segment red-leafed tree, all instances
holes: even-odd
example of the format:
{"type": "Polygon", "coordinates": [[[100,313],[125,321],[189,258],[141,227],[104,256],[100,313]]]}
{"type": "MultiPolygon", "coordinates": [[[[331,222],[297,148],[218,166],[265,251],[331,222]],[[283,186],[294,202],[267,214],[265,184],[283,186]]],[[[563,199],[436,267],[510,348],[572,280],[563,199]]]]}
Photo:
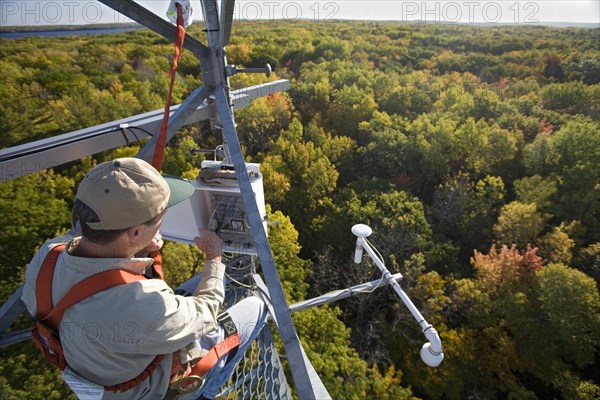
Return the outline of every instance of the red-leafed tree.
{"type": "Polygon", "coordinates": [[[475,268],[477,273],[477,278],[486,289],[493,293],[500,289],[514,284],[518,284],[531,279],[535,273],[543,268],[543,259],[537,255],[538,249],[528,246],[526,250],[521,253],[515,245],[510,248],[504,244],[499,252],[494,244],[487,255],[479,252],[475,251],[471,261],[475,268]]]}

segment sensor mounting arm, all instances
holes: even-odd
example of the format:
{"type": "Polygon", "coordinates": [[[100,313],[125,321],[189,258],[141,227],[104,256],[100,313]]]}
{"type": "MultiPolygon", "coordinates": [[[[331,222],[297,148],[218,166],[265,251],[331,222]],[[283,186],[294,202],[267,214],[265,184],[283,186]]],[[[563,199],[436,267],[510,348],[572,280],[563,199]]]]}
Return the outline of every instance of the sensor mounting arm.
{"type": "Polygon", "coordinates": [[[371,228],[363,224],[357,224],[352,227],[352,233],[357,236],[357,247],[355,257],[355,262],[360,263],[359,250],[359,246],[367,253],[382,272],[384,277],[400,298],[419,324],[428,341],[423,345],[420,353],[422,359],[428,366],[435,367],[439,366],[443,360],[444,356],[442,349],[441,340],[436,330],[425,319],[388,270],[383,262],[366,239],[372,232],[371,228]]]}

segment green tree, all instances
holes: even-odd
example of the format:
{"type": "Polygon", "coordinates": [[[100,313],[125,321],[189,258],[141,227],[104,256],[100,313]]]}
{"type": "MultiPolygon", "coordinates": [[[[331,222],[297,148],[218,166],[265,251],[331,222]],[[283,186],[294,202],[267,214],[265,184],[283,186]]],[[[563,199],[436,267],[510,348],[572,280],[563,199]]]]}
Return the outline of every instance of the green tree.
{"type": "Polygon", "coordinates": [[[555,83],[544,86],[540,91],[540,100],[543,107],[548,109],[563,113],[575,114],[594,115],[594,100],[591,98],[592,92],[589,87],[580,82],[566,82],[564,83],[555,83]]]}
{"type": "Polygon", "coordinates": [[[256,99],[250,105],[236,113],[237,131],[240,138],[240,143],[245,146],[248,155],[254,155],[258,152],[264,152],[275,141],[281,130],[288,129],[292,116],[292,112],[287,97],[280,94],[274,94],[269,96],[256,99]]]}
{"type": "MultiPolygon", "coordinates": [[[[3,225],[0,235],[0,268],[3,272],[0,282],[0,297],[5,302],[22,283],[26,265],[34,254],[35,249],[57,234],[63,233],[70,224],[70,202],[73,197],[74,181],[70,178],[61,176],[50,169],[0,184],[0,213],[3,225]]],[[[0,390],[7,399],[29,398],[34,399],[53,399],[74,398],[61,380],[59,371],[50,367],[31,342],[2,349],[1,353],[3,361],[0,365],[0,390]]],[[[15,324],[15,328],[23,328],[30,325],[29,319],[23,316],[15,324]]]]}
{"type": "Polygon", "coordinates": [[[593,278],[600,284],[600,243],[595,243],[581,249],[574,262],[574,266],[593,278]]]}
{"type": "Polygon", "coordinates": [[[517,201],[524,204],[535,204],[538,210],[550,216],[549,212],[552,210],[553,198],[558,193],[558,188],[556,180],[552,178],[544,178],[539,175],[535,175],[530,177],[525,177],[514,182],[514,187],[517,201]]]}
{"type": "Polygon", "coordinates": [[[90,85],[85,86],[56,101],[51,103],[51,110],[53,118],[61,123],[61,128],[73,130],[95,125],[101,122],[105,122],[126,117],[141,111],[140,105],[138,101],[131,92],[123,91],[123,86],[120,82],[116,82],[109,90],[99,90],[90,85]]]}
{"type": "Polygon", "coordinates": [[[285,216],[281,211],[272,212],[269,206],[267,206],[267,215],[269,221],[275,221],[278,227],[269,229],[269,240],[273,253],[274,260],[278,268],[278,271],[286,298],[290,304],[304,300],[308,286],[307,279],[310,273],[307,261],[299,257],[301,247],[298,242],[298,231],[296,230],[289,217],[285,216]]]}
{"type": "Polygon", "coordinates": [[[567,233],[559,227],[555,227],[552,231],[548,233],[539,239],[540,255],[549,262],[554,263],[559,263],[565,265],[570,265],[573,257],[573,250],[575,246],[575,242],[571,239],[567,233]]]}
{"type": "Polygon", "coordinates": [[[427,113],[430,109],[433,103],[433,93],[419,86],[415,85],[409,83],[405,86],[398,87],[384,97],[380,103],[380,109],[390,114],[396,114],[407,117],[411,120],[422,114],[427,113]]]}
{"type": "Polygon", "coordinates": [[[498,218],[498,222],[494,225],[493,230],[497,241],[504,244],[514,245],[523,248],[530,244],[534,244],[544,227],[544,221],[542,216],[537,212],[537,208],[535,204],[524,204],[517,202],[511,202],[503,207],[498,218]]]}
{"type": "Polygon", "coordinates": [[[467,206],[469,197],[473,196],[473,192],[474,186],[468,175],[463,173],[456,176],[447,178],[444,182],[437,187],[433,197],[433,202],[431,207],[431,211],[433,219],[433,228],[438,232],[450,237],[457,238],[460,234],[458,231],[459,224],[467,211],[467,206]]]}
{"type": "Polygon", "coordinates": [[[349,44],[339,39],[335,38],[322,38],[315,46],[315,50],[313,55],[314,59],[322,58],[326,60],[343,60],[347,58],[350,54],[350,48],[349,44]]]}
{"type": "Polygon", "coordinates": [[[359,169],[355,167],[355,174],[371,176],[375,176],[380,179],[393,179],[398,176],[407,169],[405,164],[408,139],[405,133],[406,125],[400,118],[376,111],[370,121],[365,121],[360,124],[360,128],[362,135],[370,137],[367,145],[357,148],[363,168],[359,169]]]}
{"type": "Polygon", "coordinates": [[[356,157],[357,144],[354,140],[347,136],[335,136],[328,133],[313,120],[304,129],[304,137],[306,141],[314,143],[315,146],[320,149],[335,167],[339,174],[338,186],[343,185],[354,180],[357,173],[357,155],[356,157]]]}
{"type": "MultiPolygon", "coordinates": [[[[293,315],[294,323],[305,350],[317,372],[333,398],[345,398],[360,399],[366,397],[380,399],[413,399],[411,389],[400,386],[402,374],[389,367],[383,376],[376,367],[368,368],[367,364],[350,345],[350,331],[340,319],[341,310],[324,306],[301,311],[293,315]]],[[[304,300],[308,286],[306,282],[309,272],[309,263],[299,257],[300,247],[298,243],[298,233],[288,217],[277,211],[272,213],[269,207],[267,211],[269,220],[278,222],[278,227],[269,229],[269,239],[287,300],[291,303],[304,300]]]]}
{"type": "Polygon", "coordinates": [[[76,397],[62,380],[60,370],[49,365],[40,352],[31,342],[13,346],[2,350],[3,361],[0,365],[0,390],[4,399],[11,400],[29,399],[34,400],[41,400],[46,399],[59,400],[63,399],[76,400],[76,397]],[[29,379],[22,379],[25,375],[29,379]]]}
{"type": "Polygon", "coordinates": [[[475,105],[473,97],[470,93],[468,93],[462,85],[455,84],[444,88],[445,90],[441,92],[437,101],[433,105],[433,109],[441,113],[446,113],[451,115],[460,121],[466,121],[468,117],[472,115],[475,105]]]}
{"type": "Polygon", "coordinates": [[[598,206],[600,202],[600,167],[596,161],[600,156],[600,131],[597,123],[578,119],[566,124],[552,136],[539,135],[534,142],[526,146],[524,150],[525,165],[531,173],[547,177],[551,180],[557,179],[560,184],[559,191],[555,196],[554,215],[562,221],[580,220],[588,230],[587,234],[590,243],[596,241],[600,234],[600,227],[598,223],[598,206]]]}
{"type": "Polygon", "coordinates": [[[162,168],[162,172],[170,175],[182,177],[192,180],[196,178],[199,171],[199,167],[200,161],[197,155],[193,154],[191,150],[199,147],[192,135],[180,134],[170,141],[165,151],[162,168]]]}
{"type": "Polygon", "coordinates": [[[391,367],[382,375],[376,367],[369,368],[366,363],[349,344],[350,332],[339,319],[340,309],[325,306],[321,308],[314,308],[294,314],[294,321],[306,352],[332,398],[356,399],[357,400],[366,398],[383,399],[416,400],[410,388],[401,386],[401,374],[391,367]]]}
{"type": "Polygon", "coordinates": [[[70,202],[74,195],[73,191],[75,183],[72,179],[61,176],[50,169],[0,184],[0,208],[2,214],[3,228],[0,234],[0,263],[3,271],[10,271],[10,276],[16,268],[20,268],[26,265],[33,254],[35,249],[57,233],[64,232],[70,223],[70,202]]]}
{"type": "Polygon", "coordinates": [[[561,128],[553,138],[556,150],[559,155],[559,173],[563,180],[562,184],[561,193],[558,197],[560,205],[558,215],[564,220],[581,220],[588,231],[588,237],[591,242],[600,237],[600,184],[600,165],[596,162],[600,155],[600,130],[598,130],[598,124],[578,121],[570,123],[561,128]]]}
{"type": "Polygon", "coordinates": [[[379,192],[358,194],[352,190],[343,190],[335,199],[335,204],[328,204],[326,212],[324,216],[315,220],[314,225],[319,231],[319,237],[326,238],[322,243],[328,243],[333,246],[340,255],[350,254],[353,244],[351,238],[350,228],[355,224],[362,223],[369,225],[374,231],[373,238],[381,252],[389,257],[393,255],[399,260],[403,260],[409,257],[412,253],[424,248],[431,236],[431,229],[425,215],[422,203],[416,198],[403,191],[389,190],[385,193],[379,192]]]}
{"type": "Polygon", "coordinates": [[[282,132],[277,141],[273,144],[271,153],[265,157],[263,168],[265,179],[274,178],[279,181],[289,181],[289,190],[280,193],[283,197],[281,202],[272,202],[273,198],[267,198],[267,202],[277,208],[281,207],[286,210],[294,222],[299,225],[306,220],[306,213],[314,212],[323,201],[336,187],[337,180],[339,175],[335,168],[324,154],[322,149],[318,147],[312,142],[303,140],[303,128],[300,121],[294,119],[291,123],[289,129],[282,132]]]}
{"type": "Polygon", "coordinates": [[[572,67],[576,70],[582,74],[584,83],[590,85],[600,83],[600,58],[593,59],[589,58],[586,58],[576,63],[572,63],[572,67]]]}
{"type": "Polygon", "coordinates": [[[569,393],[577,390],[580,382],[576,372],[586,365],[592,364],[600,346],[600,296],[594,280],[579,271],[560,264],[551,264],[537,273],[535,290],[536,296],[531,298],[524,313],[530,319],[536,309],[544,317],[528,325],[526,330],[523,325],[514,328],[516,343],[526,362],[526,368],[546,383],[553,386],[567,397],[569,393]],[[567,381],[561,378],[564,371],[572,371],[574,378],[567,381]],[[540,332],[553,332],[553,335],[539,335],[534,339],[535,334],[540,332]],[[540,352],[540,347],[546,350],[540,352]]]}
{"type": "MultiPolygon", "coordinates": [[[[0,126],[0,130],[4,133],[0,139],[0,143],[2,147],[6,147],[33,140],[45,137],[50,132],[56,132],[59,128],[59,124],[51,118],[51,114],[46,101],[44,101],[44,88],[34,81],[30,83],[7,82],[3,80],[0,85],[0,126]]],[[[10,74],[12,68],[5,70],[6,64],[2,63],[1,67],[5,74],[10,74]]]]}
{"type": "Polygon", "coordinates": [[[339,90],[335,90],[332,95],[332,101],[327,110],[326,127],[329,131],[342,135],[348,136],[356,140],[360,145],[366,141],[359,134],[359,122],[370,120],[377,106],[372,95],[360,89],[355,85],[350,86],[345,86],[339,90]]]}
{"type": "Polygon", "coordinates": [[[468,195],[467,208],[459,225],[460,229],[459,232],[463,236],[462,243],[464,243],[463,252],[466,250],[470,256],[473,248],[481,249],[488,248],[492,242],[493,236],[493,227],[497,220],[504,202],[505,192],[505,186],[502,178],[491,176],[487,176],[482,179],[474,183],[472,195],[468,195]]]}
{"type": "Polygon", "coordinates": [[[312,120],[323,120],[323,114],[327,109],[330,103],[332,87],[330,83],[327,75],[323,75],[317,82],[313,82],[309,79],[298,82],[290,88],[290,96],[293,102],[295,109],[297,109],[301,115],[303,124],[306,124],[312,120]]]}
{"type": "Polygon", "coordinates": [[[165,241],[163,248],[161,250],[161,255],[163,259],[163,270],[165,274],[165,281],[173,288],[177,287],[200,272],[203,268],[204,256],[195,246],[169,241],[165,241]]]}

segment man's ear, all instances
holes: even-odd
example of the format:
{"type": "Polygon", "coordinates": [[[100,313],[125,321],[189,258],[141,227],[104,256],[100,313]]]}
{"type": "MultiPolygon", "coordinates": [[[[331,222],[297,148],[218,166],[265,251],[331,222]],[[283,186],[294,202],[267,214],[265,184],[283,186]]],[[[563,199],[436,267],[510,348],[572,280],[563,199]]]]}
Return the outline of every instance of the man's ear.
{"type": "Polygon", "coordinates": [[[136,225],[138,226],[134,226],[127,229],[127,234],[130,242],[134,243],[138,242],[141,235],[141,231],[142,227],[141,225],[136,225]]]}

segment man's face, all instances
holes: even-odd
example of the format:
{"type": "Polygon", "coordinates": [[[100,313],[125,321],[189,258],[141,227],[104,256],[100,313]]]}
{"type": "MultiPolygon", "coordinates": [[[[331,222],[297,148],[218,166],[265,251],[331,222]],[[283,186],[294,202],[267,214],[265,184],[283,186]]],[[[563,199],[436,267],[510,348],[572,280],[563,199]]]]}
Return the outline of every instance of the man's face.
{"type": "Polygon", "coordinates": [[[141,232],[140,231],[141,237],[140,243],[142,246],[140,247],[144,248],[150,245],[155,237],[162,223],[163,218],[166,212],[165,210],[157,217],[152,225],[147,225],[143,224],[141,232]]]}

